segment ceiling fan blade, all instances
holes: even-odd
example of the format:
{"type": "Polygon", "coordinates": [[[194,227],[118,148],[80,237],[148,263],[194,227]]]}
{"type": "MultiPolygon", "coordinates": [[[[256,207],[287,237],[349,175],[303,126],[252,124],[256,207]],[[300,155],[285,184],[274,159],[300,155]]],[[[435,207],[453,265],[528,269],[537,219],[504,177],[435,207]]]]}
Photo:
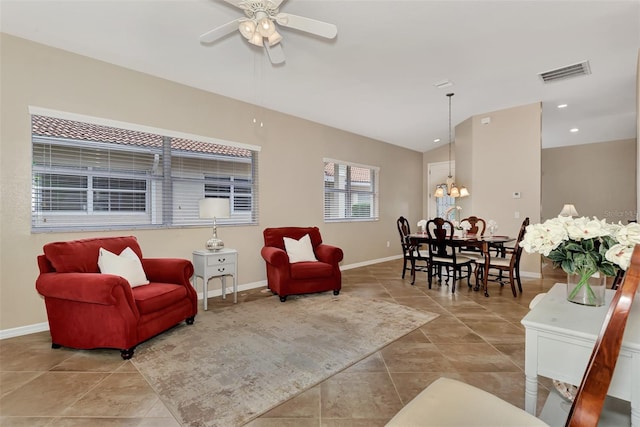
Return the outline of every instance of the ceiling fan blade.
{"type": "Polygon", "coordinates": [[[280,13],[276,16],[276,20],[279,25],[296,29],[307,32],[312,34],[330,39],[333,39],[337,34],[337,29],[336,25],[308,18],[286,13],[280,13]]]}
{"type": "Polygon", "coordinates": [[[223,25],[213,29],[205,33],[200,36],[200,43],[211,43],[233,32],[238,30],[238,26],[240,21],[245,18],[239,18],[223,25]]]}
{"type": "Polygon", "coordinates": [[[280,64],[285,62],[284,52],[280,43],[279,43],[271,47],[265,39],[264,45],[270,60],[272,64],[280,64]]]}
{"type": "Polygon", "coordinates": [[[245,0],[223,0],[226,2],[230,4],[239,8],[242,8],[240,4],[241,3],[245,0]]]}

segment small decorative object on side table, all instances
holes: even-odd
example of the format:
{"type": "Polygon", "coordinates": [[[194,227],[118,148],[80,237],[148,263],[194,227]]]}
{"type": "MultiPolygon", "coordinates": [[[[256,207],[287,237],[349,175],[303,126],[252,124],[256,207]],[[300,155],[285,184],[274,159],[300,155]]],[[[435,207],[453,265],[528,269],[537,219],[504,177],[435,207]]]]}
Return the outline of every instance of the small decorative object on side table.
{"type": "Polygon", "coordinates": [[[197,276],[203,279],[203,307],[206,312],[208,306],[207,302],[208,292],[208,280],[211,278],[220,277],[222,286],[221,289],[223,299],[226,298],[226,276],[232,276],[233,282],[234,303],[237,303],[237,250],[226,248],[214,252],[199,250],[193,251],[193,262],[194,266],[193,285],[196,289],[197,276]]]}

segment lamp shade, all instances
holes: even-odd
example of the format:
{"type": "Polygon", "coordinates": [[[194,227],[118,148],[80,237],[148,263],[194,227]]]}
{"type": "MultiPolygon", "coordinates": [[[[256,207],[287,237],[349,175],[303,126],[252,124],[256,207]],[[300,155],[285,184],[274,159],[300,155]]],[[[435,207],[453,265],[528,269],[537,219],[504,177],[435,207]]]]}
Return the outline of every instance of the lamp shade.
{"type": "Polygon", "coordinates": [[[268,35],[268,40],[269,46],[273,46],[280,42],[282,40],[282,36],[276,31],[274,31],[269,37],[268,35]]]}
{"type": "Polygon", "coordinates": [[[265,16],[258,21],[256,29],[263,37],[268,37],[274,33],[276,31],[274,22],[267,17],[265,16]]]}
{"type": "Polygon", "coordinates": [[[575,217],[579,216],[578,212],[573,204],[564,204],[563,208],[559,214],[559,216],[574,217],[575,217]]]}
{"type": "Polygon", "coordinates": [[[465,186],[461,186],[459,192],[460,190],[460,197],[463,197],[470,196],[470,194],[468,190],[465,186]]]}
{"type": "Polygon", "coordinates": [[[255,33],[256,29],[256,25],[254,21],[250,20],[244,20],[240,22],[239,26],[239,30],[243,36],[244,37],[248,40],[252,38],[255,33]]]}
{"type": "Polygon", "coordinates": [[[229,199],[223,198],[204,198],[199,201],[199,218],[228,218],[230,214],[230,210],[229,199]]]}
{"type": "Polygon", "coordinates": [[[263,47],[263,38],[257,30],[249,40],[250,43],[257,46],[263,47]]]}

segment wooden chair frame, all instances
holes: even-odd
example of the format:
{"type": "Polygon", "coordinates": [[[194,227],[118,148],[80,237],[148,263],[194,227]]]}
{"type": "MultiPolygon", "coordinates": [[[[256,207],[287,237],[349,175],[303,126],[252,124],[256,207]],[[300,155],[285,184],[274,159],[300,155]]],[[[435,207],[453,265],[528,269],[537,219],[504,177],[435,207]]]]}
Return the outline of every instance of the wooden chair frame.
{"type": "Polygon", "coordinates": [[[509,263],[503,263],[499,261],[501,258],[492,257],[489,264],[489,269],[494,269],[498,270],[498,274],[490,274],[489,271],[485,272],[483,263],[478,264],[475,272],[476,276],[476,284],[483,276],[483,274],[488,274],[489,278],[493,278],[503,286],[505,283],[503,279],[503,273],[506,272],[509,274],[509,283],[514,297],[518,297],[515,285],[517,284],[519,292],[522,293],[522,285],[520,275],[520,260],[523,249],[519,244],[523,239],[526,232],[526,228],[529,224],[529,219],[527,216],[522,224],[517,238],[515,244],[512,248],[504,248],[503,253],[510,256],[509,263]]]}
{"type": "Polygon", "coordinates": [[[409,238],[410,233],[410,226],[408,221],[405,217],[401,216],[397,220],[397,226],[400,237],[401,245],[403,252],[403,264],[402,279],[404,279],[407,270],[411,271],[412,285],[415,283],[415,271],[427,271],[429,267],[429,258],[422,253],[419,245],[412,244],[409,238]]]}
{"type": "Polygon", "coordinates": [[[470,279],[471,273],[471,266],[474,262],[474,260],[457,253],[456,247],[452,244],[454,229],[453,224],[449,221],[438,217],[427,222],[427,231],[429,238],[429,247],[430,267],[428,273],[428,287],[432,288],[432,279],[435,272],[438,277],[440,284],[442,279],[442,267],[446,267],[447,271],[446,282],[448,284],[449,277],[452,277],[452,292],[454,294],[457,280],[466,277],[468,286],[471,287],[470,279]],[[466,266],[467,268],[467,274],[463,275],[461,269],[466,266]]]}

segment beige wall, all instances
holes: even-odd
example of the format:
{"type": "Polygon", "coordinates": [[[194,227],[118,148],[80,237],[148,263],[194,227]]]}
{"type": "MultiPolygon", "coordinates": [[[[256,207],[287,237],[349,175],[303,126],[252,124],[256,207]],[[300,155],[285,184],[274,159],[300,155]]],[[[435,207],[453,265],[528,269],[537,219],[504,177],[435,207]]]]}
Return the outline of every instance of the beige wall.
{"type": "Polygon", "coordinates": [[[33,287],[38,274],[36,257],[47,242],[97,236],[135,234],[146,256],[191,258],[193,249],[201,249],[210,232],[210,228],[178,228],[162,230],[134,230],[81,233],[31,233],[30,222],[31,142],[28,106],[35,106],[261,146],[259,175],[260,185],[259,203],[260,221],[259,226],[221,227],[218,232],[227,245],[239,250],[239,284],[254,284],[265,280],[265,267],[260,255],[263,228],[271,226],[298,225],[319,225],[326,242],[342,247],[345,253],[344,267],[400,256],[395,219],[402,214],[415,222],[422,217],[422,154],[272,111],[263,111],[264,129],[250,124],[256,107],[251,105],[88,58],[1,34],[1,69],[0,192],[0,332],[46,322],[44,303],[33,287]],[[380,221],[370,222],[323,224],[323,156],[380,167],[380,221]]]}
{"type": "MultiPolygon", "coordinates": [[[[458,199],[458,205],[462,207],[462,216],[476,215],[486,220],[493,219],[499,225],[498,234],[516,235],[525,217],[529,217],[532,224],[540,221],[541,185],[540,181],[541,121],[541,104],[535,103],[529,105],[521,106],[474,116],[455,126],[456,184],[466,186],[470,192],[470,197],[458,199]],[[482,124],[481,119],[490,117],[490,124],[482,124]],[[513,199],[513,192],[520,192],[521,198],[513,199]],[[517,211],[521,218],[514,218],[517,211]]],[[[524,253],[521,268],[523,275],[540,276],[540,256],[524,253]]],[[[429,152],[424,154],[426,164],[436,161],[429,152]]]]}
{"type": "Polygon", "coordinates": [[[565,203],[573,203],[581,216],[594,216],[611,222],[626,221],[636,218],[637,191],[636,182],[637,145],[635,139],[552,148],[542,150],[542,219],[556,217],[565,203]]]}
{"type": "Polygon", "coordinates": [[[636,73],[636,110],[637,120],[636,125],[637,129],[636,146],[636,184],[637,182],[636,191],[636,220],[640,221],[640,195],[637,193],[640,192],[640,48],[638,52],[637,68],[636,73]]]}

